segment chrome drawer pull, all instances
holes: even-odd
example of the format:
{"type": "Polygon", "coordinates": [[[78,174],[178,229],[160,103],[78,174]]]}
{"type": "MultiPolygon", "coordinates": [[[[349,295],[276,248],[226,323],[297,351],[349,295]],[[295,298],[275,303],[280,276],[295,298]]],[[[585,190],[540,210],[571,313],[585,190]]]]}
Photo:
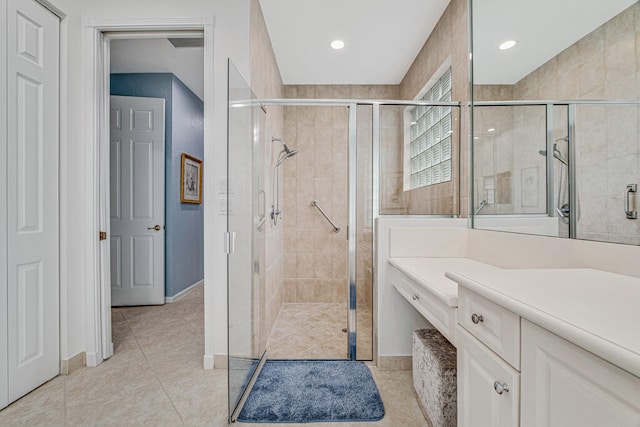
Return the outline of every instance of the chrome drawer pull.
{"type": "Polygon", "coordinates": [[[415,300],[413,301],[420,299],[419,295],[415,293],[413,293],[412,296],[412,300],[415,300]]]}
{"type": "Polygon", "coordinates": [[[505,392],[509,392],[509,388],[507,384],[505,383],[500,383],[499,381],[495,381],[493,385],[494,385],[494,388],[497,394],[502,395],[504,391],[505,392]]]}
{"type": "Polygon", "coordinates": [[[482,320],[484,320],[482,315],[479,315],[475,313],[474,312],[471,316],[471,319],[474,324],[478,324],[479,323],[484,321],[482,320]]]}

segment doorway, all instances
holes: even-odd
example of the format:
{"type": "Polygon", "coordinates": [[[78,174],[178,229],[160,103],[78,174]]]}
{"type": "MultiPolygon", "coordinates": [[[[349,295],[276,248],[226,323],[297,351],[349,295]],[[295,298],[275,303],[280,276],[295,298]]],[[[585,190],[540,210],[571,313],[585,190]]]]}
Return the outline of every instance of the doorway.
{"type": "MultiPolygon", "coordinates": [[[[109,132],[110,119],[111,55],[117,54],[112,45],[129,41],[138,42],[160,39],[176,49],[167,39],[199,38],[201,51],[200,75],[211,74],[212,68],[212,28],[207,19],[191,19],[191,20],[164,22],[148,20],[138,25],[129,21],[125,23],[109,20],[102,22],[98,21],[90,29],[96,40],[95,46],[90,46],[91,56],[95,58],[92,85],[97,96],[93,97],[90,108],[94,109],[96,119],[89,125],[89,129],[96,138],[94,156],[99,167],[95,182],[98,195],[95,201],[97,227],[106,233],[107,240],[99,242],[96,246],[96,256],[97,286],[89,293],[89,300],[95,302],[95,315],[88,326],[90,331],[95,331],[94,349],[90,344],[87,353],[87,366],[96,366],[103,360],[109,358],[113,353],[111,314],[112,268],[111,257],[114,250],[109,239],[112,211],[111,207],[112,197],[110,174],[111,170],[110,159],[112,153],[109,132]]],[[[202,142],[211,134],[212,117],[210,112],[201,114],[199,121],[188,115],[182,123],[191,129],[196,129],[201,135],[202,142]]],[[[183,288],[164,286],[168,293],[163,293],[163,302],[175,301],[202,283],[202,277],[197,281],[183,288]]],[[[171,174],[165,174],[167,180],[171,177],[171,187],[164,185],[175,193],[180,194],[180,155],[176,161],[173,155],[171,161],[171,174]]],[[[212,83],[203,81],[200,86],[201,96],[193,96],[199,99],[204,111],[204,101],[212,102],[212,83]]],[[[121,74],[138,74],[144,72],[152,72],[164,74],[173,74],[170,69],[158,69],[154,70],[134,69],[121,71],[121,74]]],[[[142,53],[138,55],[143,59],[154,57],[165,60],[165,67],[170,65],[172,61],[163,56],[142,53]]],[[[191,212],[196,209],[193,204],[187,204],[184,211],[191,212]]],[[[198,160],[205,160],[202,151],[198,160]]],[[[187,64],[191,70],[197,65],[187,64]]],[[[179,227],[172,227],[175,231],[180,232],[179,227]]],[[[151,227],[159,225],[162,230],[162,225],[154,223],[151,227]]],[[[165,190],[168,200],[171,195],[165,190]]],[[[165,206],[165,214],[169,209],[165,206]]]]}
{"type": "Polygon", "coordinates": [[[176,300],[202,281],[204,272],[204,245],[202,189],[203,127],[203,35],[191,32],[167,34],[160,38],[112,40],[110,44],[110,76],[111,114],[110,167],[111,285],[113,306],[154,305],[176,300]],[[190,182],[192,195],[185,195],[184,185],[191,171],[193,176],[190,182]]]}

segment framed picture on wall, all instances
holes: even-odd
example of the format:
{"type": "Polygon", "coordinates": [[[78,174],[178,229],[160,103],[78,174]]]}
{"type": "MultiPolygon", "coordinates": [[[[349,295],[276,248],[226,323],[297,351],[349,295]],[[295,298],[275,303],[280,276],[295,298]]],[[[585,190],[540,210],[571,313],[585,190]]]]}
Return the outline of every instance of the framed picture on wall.
{"type": "Polygon", "coordinates": [[[185,153],[182,153],[181,162],[181,182],[180,201],[183,203],[191,203],[198,204],[202,203],[202,161],[185,153]]]}

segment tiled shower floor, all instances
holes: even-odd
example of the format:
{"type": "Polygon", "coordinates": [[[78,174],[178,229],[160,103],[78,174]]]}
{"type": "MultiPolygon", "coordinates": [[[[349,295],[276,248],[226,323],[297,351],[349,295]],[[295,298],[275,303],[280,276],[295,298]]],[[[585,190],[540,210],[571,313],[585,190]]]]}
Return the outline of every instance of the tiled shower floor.
{"type": "MultiPolygon", "coordinates": [[[[347,359],[347,333],[342,331],[347,325],[347,311],[344,303],[285,303],[282,308],[267,342],[267,357],[271,359],[347,359]]],[[[358,360],[371,360],[371,329],[370,312],[360,311],[357,316],[357,330],[358,360]]]]}

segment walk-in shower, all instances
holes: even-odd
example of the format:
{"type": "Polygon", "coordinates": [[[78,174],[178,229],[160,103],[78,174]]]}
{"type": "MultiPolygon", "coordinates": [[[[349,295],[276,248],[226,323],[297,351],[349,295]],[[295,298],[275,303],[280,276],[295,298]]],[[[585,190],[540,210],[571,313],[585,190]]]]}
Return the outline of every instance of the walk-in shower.
{"type": "MultiPolygon", "coordinates": [[[[228,183],[229,265],[228,269],[229,395],[230,413],[235,414],[264,359],[320,359],[375,360],[375,320],[376,312],[375,263],[376,219],[382,215],[459,214],[453,195],[459,193],[460,107],[458,102],[385,100],[386,92],[370,100],[351,98],[348,92],[344,99],[318,99],[306,88],[300,91],[310,98],[252,99],[248,92],[230,96],[229,115],[228,183]],[[414,142],[410,153],[421,156],[410,172],[424,175],[425,187],[413,193],[403,191],[404,145],[414,142]],[[262,185],[263,177],[271,191],[271,200],[266,200],[262,185]],[[260,119],[266,117],[264,127],[278,137],[265,136],[260,119]],[[270,119],[282,118],[282,125],[269,127],[270,119]],[[257,157],[261,152],[267,160],[264,166],[257,157]],[[429,190],[435,195],[431,198],[426,196],[429,190]],[[264,216],[274,219],[264,222],[264,216]]],[[[295,88],[288,87],[287,94],[295,96],[295,88]]],[[[344,88],[336,86],[334,95],[344,88]]]]}
{"type": "Polygon", "coordinates": [[[272,206],[270,215],[274,225],[277,225],[278,220],[282,218],[282,210],[280,196],[280,190],[282,187],[281,181],[282,179],[279,172],[279,169],[283,162],[292,157],[298,154],[298,150],[292,150],[279,138],[271,137],[271,143],[279,142],[283,144],[283,150],[279,153],[273,169],[272,182],[272,206]]]}

